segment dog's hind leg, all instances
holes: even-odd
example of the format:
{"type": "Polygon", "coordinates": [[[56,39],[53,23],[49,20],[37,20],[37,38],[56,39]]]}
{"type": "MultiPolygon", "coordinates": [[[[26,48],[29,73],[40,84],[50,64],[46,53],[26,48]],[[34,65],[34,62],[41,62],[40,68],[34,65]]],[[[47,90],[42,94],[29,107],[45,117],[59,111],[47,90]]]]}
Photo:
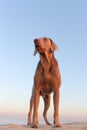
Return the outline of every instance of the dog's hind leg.
{"type": "Polygon", "coordinates": [[[51,125],[51,122],[50,124],[47,118],[47,112],[49,108],[50,104],[50,95],[46,95],[43,97],[44,101],[44,109],[43,116],[45,121],[47,125],[51,125]]]}
{"type": "Polygon", "coordinates": [[[28,115],[28,121],[27,125],[31,125],[32,123],[32,113],[34,105],[34,101],[33,90],[32,91],[32,95],[30,101],[30,107],[28,115]]]}

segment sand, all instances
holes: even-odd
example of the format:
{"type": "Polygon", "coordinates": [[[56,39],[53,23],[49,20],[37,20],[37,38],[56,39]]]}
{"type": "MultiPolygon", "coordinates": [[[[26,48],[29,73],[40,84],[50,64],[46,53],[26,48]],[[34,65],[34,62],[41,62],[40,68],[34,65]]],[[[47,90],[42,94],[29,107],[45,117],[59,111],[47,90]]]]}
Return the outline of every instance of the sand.
{"type": "MultiPolygon", "coordinates": [[[[37,130],[87,130],[87,122],[85,123],[86,122],[82,123],[81,122],[79,123],[71,123],[63,124],[62,127],[58,128],[54,128],[53,125],[50,126],[43,124],[38,125],[38,129],[37,130]]],[[[0,126],[0,130],[36,130],[35,128],[31,128],[30,126],[24,125],[10,124],[6,124],[8,125],[2,125],[0,126]]]]}

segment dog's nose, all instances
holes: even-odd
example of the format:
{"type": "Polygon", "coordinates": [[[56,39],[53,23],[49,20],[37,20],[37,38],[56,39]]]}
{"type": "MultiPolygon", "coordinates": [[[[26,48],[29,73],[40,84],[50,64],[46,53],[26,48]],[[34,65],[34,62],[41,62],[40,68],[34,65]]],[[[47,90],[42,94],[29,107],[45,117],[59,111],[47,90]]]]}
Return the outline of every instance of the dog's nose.
{"type": "Polygon", "coordinates": [[[34,43],[37,43],[38,41],[38,39],[34,39],[34,43]]]}

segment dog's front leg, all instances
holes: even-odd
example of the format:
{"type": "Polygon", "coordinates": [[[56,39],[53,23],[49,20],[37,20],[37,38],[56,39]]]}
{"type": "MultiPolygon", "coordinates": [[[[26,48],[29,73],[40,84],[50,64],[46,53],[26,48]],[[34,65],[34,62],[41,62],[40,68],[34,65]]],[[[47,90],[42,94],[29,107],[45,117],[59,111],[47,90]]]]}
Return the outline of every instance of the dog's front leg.
{"type": "Polygon", "coordinates": [[[61,125],[60,126],[59,113],[59,98],[60,92],[58,91],[60,90],[56,91],[55,90],[53,98],[54,102],[54,127],[60,127],[61,125]]]}
{"type": "Polygon", "coordinates": [[[32,128],[37,128],[38,126],[38,108],[39,104],[40,94],[38,90],[35,90],[34,95],[34,107],[33,120],[32,128]]]}
{"type": "Polygon", "coordinates": [[[30,103],[30,109],[28,115],[28,121],[27,125],[31,125],[32,123],[32,112],[34,104],[34,98],[35,97],[31,96],[30,103]]]}

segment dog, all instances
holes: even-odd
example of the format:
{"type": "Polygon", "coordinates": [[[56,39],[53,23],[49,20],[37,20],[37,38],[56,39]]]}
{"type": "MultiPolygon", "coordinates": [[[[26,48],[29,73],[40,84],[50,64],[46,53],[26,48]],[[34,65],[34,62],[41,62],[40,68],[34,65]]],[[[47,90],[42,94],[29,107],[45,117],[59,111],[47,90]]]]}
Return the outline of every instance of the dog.
{"type": "Polygon", "coordinates": [[[42,97],[44,101],[44,107],[43,116],[45,121],[47,125],[51,125],[50,124],[47,118],[47,112],[49,108],[50,104],[50,94],[53,92],[54,111],[54,127],[59,127],[61,126],[59,116],[59,101],[60,89],[59,91],[61,84],[61,78],[60,71],[58,65],[58,63],[54,56],[54,51],[59,49],[58,48],[57,46],[50,38],[44,37],[40,37],[42,38],[34,39],[35,50],[34,53],[35,56],[38,52],[39,53],[40,59],[38,63],[34,77],[34,84],[32,89],[32,93],[30,101],[30,109],[28,115],[28,125],[31,125],[32,128],[37,128],[38,126],[38,109],[40,96],[42,96],[42,97]],[[32,110],[33,112],[33,122],[32,119],[32,110]]]}

